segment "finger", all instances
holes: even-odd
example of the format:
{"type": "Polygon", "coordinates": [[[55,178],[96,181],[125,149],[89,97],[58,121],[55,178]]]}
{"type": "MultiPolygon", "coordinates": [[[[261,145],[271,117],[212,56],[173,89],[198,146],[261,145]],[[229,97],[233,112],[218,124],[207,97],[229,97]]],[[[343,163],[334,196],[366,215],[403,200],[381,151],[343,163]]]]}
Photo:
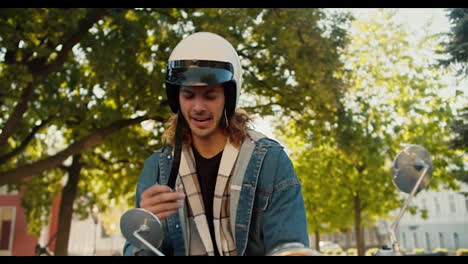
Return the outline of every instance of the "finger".
{"type": "Polygon", "coordinates": [[[150,197],[156,195],[160,193],[169,192],[173,192],[173,190],[169,187],[165,185],[162,185],[156,184],[152,186],[144,191],[141,195],[142,198],[150,197]]]}
{"type": "Polygon", "coordinates": [[[161,220],[162,220],[173,214],[177,212],[177,210],[172,210],[170,211],[166,211],[155,215],[160,219],[161,220]]]}
{"type": "Polygon", "coordinates": [[[173,203],[169,203],[157,204],[159,205],[149,207],[148,209],[155,214],[157,214],[166,211],[176,210],[182,207],[182,203],[178,202],[171,202],[173,203]]]}
{"type": "Polygon", "coordinates": [[[157,195],[151,197],[147,197],[140,200],[140,205],[150,207],[158,204],[170,202],[174,202],[185,198],[185,194],[181,193],[174,192],[170,192],[168,193],[161,193],[157,195]]]}

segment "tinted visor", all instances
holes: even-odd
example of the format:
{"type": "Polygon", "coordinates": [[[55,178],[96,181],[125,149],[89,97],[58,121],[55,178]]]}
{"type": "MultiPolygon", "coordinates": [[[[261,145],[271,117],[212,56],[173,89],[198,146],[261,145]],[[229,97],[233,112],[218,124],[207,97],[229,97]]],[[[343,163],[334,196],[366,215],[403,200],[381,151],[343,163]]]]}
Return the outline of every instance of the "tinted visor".
{"type": "Polygon", "coordinates": [[[232,64],[227,62],[196,60],[179,60],[177,61],[169,61],[167,66],[166,77],[166,82],[176,85],[185,86],[205,86],[227,82],[232,80],[234,76],[234,72],[232,64]]]}

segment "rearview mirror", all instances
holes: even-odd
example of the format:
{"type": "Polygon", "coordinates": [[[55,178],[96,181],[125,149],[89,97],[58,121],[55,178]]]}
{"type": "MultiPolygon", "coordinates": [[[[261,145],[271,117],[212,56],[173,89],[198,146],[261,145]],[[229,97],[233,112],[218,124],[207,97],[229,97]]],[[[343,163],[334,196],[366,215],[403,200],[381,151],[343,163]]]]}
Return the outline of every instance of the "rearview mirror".
{"type": "Polygon", "coordinates": [[[127,211],[121,216],[120,224],[121,232],[124,237],[131,245],[140,250],[147,249],[152,251],[159,256],[164,256],[157,248],[161,246],[164,236],[161,222],[153,213],[141,208],[135,208],[127,211]]]}
{"type": "Polygon", "coordinates": [[[392,180],[397,187],[402,191],[409,194],[415,187],[420,179],[419,185],[414,194],[416,194],[427,187],[432,175],[432,160],[428,151],[423,147],[419,145],[409,145],[400,151],[393,162],[392,167],[392,180]],[[425,173],[422,172],[426,169],[425,173]],[[419,178],[423,175],[423,178],[419,178]]]}

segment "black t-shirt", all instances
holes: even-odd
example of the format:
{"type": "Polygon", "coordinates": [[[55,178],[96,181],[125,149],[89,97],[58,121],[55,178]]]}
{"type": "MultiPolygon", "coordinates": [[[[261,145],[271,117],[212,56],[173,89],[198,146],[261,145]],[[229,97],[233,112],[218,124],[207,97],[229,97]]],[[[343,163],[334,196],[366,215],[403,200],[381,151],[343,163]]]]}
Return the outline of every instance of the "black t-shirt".
{"type": "Polygon", "coordinates": [[[217,176],[222,155],[223,151],[222,151],[215,156],[208,159],[201,156],[198,152],[195,147],[192,146],[193,151],[195,159],[196,166],[196,170],[200,186],[204,204],[205,212],[214,248],[214,252],[216,256],[219,256],[219,253],[217,249],[214,230],[213,219],[213,202],[217,176]]]}

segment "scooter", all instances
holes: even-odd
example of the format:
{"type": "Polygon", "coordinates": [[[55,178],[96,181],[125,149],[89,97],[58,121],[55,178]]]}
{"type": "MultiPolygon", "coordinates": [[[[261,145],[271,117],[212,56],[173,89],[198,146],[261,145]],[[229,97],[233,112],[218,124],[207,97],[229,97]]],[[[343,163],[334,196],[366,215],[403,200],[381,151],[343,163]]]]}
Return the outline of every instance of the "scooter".
{"type": "MultiPolygon", "coordinates": [[[[409,145],[399,152],[393,162],[392,167],[392,180],[398,189],[409,194],[399,214],[391,226],[390,235],[391,246],[384,246],[375,253],[374,256],[403,256],[401,251],[395,234],[399,223],[408,206],[415,195],[428,186],[432,173],[433,163],[429,152],[423,147],[419,145],[409,145]]],[[[153,213],[141,208],[136,208],[126,211],[122,216],[120,222],[121,231],[126,240],[137,249],[142,250],[150,250],[158,256],[165,256],[157,248],[161,246],[164,236],[161,221],[153,213]]],[[[300,243],[286,243],[276,247],[265,255],[272,256],[321,256],[321,253],[308,247],[300,243]]],[[[430,253],[428,254],[411,254],[421,256],[426,255],[435,256],[446,255],[443,253],[430,253]]]]}
{"type": "MultiPolygon", "coordinates": [[[[160,247],[164,238],[162,226],[161,222],[157,216],[147,210],[140,208],[134,208],[125,212],[122,216],[120,222],[120,226],[122,234],[127,241],[133,246],[138,249],[137,252],[141,252],[143,250],[149,250],[158,256],[164,256],[164,254],[156,248],[160,247]]],[[[265,255],[272,256],[310,256],[321,255],[319,252],[305,246],[301,243],[284,243],[270,251],[270,252],[265,255]]]]}
{"type": "MultiPolygon", "coordinates": [[[[128,210],[121,216],[120,223],[121,232],[127,242],[137,249],[133,255],[138,255],[145,250],[149,250],[157,256],[164,256],[164,254],[158,249],[162,244],[164,237],[164,233],[160,219],[152,213],[142,208],[135,208],[128,210]]],[[[268,256],[312,256],[321,255],[321,253],[306,246],[301,243],[285,243],[278,246],[266,254],[268,256]]]]}

